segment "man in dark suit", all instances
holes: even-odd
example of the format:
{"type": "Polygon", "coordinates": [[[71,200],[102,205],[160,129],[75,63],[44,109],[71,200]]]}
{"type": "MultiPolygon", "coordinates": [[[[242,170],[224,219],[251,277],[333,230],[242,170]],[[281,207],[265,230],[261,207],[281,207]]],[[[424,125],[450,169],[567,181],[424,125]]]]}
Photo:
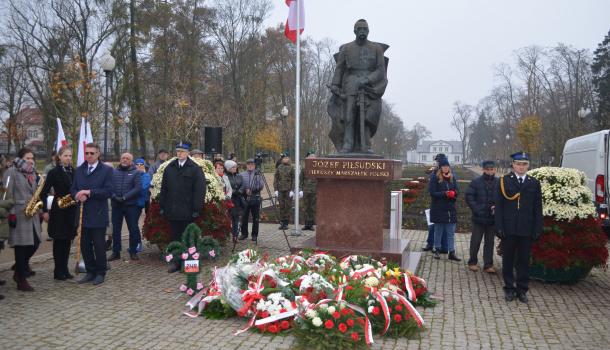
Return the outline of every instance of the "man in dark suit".
{"type": "MultiPolygon", "coordinates": [[[[203,209],[206,192],[206,180],[203,171],[194,161],[189,158],[189,152],[191,145],[185,142],[180,142],[176,147],[177,159],[173,160],[164,170],[161,188],[160,200],[161,214],[167,218],[170,224],[173,241],[180,240],[182,234],[187,226],[200,216],[201,210],[203,209]]],[[[167,271],[171,273],[179,271],[181,267],[180,263],[176,263],[167,271]]]]}
{"type": "Polygon", "coordinates": [[[522,151],[511,155],[512,161],[512,172],[501,177],[496,191],[495,222],[497,236],[502,239],[502,253],[503,263],[502,272],[504,281],[505,301],[514,301],[515,294],[520,301],[524,303],[528,302],[527,296],[529,275],[529,265],[532,241],[537,240],[542,233],[543,226],[541,185],[539,181],[532,177],[526,175],[529,168],[529,156],[522,151]],[[516,269],[516,288],[513,269],[516,269]]]}
{"type": "MultiPolygon", "coordinates": [[[[81,248],[87,275],[77,283],[85,283],[93,281],[94,286],[104,282],[107,266],[105,239],[105,235],[109,222],[108,200],[112,194],[112,167],[106,165],[99,161],[100,149],[97,144],[90,143],[85,146],[85,162],[76,169],[71,189],[72,197],[83,205],[83,221],[81,237],[81,248]]],[[[78,226],[78,215],[76,221],[78,226]]]]}

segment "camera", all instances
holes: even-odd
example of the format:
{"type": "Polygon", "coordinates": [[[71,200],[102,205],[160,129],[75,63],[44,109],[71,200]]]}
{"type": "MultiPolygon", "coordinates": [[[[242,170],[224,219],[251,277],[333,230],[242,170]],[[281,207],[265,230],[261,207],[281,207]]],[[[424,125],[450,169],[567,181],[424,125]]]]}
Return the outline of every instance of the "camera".
{"type": "Polygon", "coordinates": [[[255,155],[255,160],[254,158],[255,165],[255,169],[260,171],[263,160],[263,158],[268,156],[268,154],[259,152],[258,151],[255,155]]]}

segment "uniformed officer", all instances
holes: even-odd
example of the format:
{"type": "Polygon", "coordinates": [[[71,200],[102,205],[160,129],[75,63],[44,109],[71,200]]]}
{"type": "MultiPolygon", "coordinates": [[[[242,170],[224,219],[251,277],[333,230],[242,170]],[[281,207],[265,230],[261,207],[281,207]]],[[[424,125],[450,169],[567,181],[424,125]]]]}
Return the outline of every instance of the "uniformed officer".
{"type": "MultiPolygon", "coordinates": [[[[305,176],[305,169],[303,168],[300,173],[300,182],[299,180],[301,191],[298,196],[303,197],[304,207],[304,221],[305,219],[303,230],[309,230],[314,231],[313,226],[315,222],[316,191],[317,181],[315,178],[310,178],[305,176]]],[[[315,154],[313,150],[311,150],[307,153],[306,158],[315,158],[315,154]]]]}
{"type": "Polygon", "coordinates": [[[524,303],[528,302],[527,296],[529,275],[529,265],[532,241],[537,240],[542,233],[543,227],[541,186],[538,180],[525,174],[529,167],[529,156],[524,152],[518,152],[511,155],[512,160],[512,171],[508,174],[501,177],[496,193],[495,208],[495,224],[498,238],[502,238],[503,262],[502,272],[504,281],[505,301],[512,301],[516,295],[519,300],[524,303]],[[513,270],[516,269],[516,286],[513,270]]]}
{"type": "Polygon", "coordinates": [[[281,160],[281,164],[277,167],[274,178],[274,184],[275,196],[278,198],[280,210],[280,225],[279,229],[287,229],[290,216],[291,201],[294,196],[293,187],[294,189],[294,167],[291,165],[288,153],[286,151],[281,160]]]}

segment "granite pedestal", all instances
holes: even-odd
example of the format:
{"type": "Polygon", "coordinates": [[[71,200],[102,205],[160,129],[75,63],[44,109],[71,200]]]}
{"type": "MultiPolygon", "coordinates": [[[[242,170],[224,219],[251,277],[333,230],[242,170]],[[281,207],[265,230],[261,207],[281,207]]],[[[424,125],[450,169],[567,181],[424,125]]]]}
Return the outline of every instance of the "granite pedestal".
{"type": "Polygon", "coordinates": [[[292,248],[293,253],[306,248],[326,251],[338,257],[353,254],[367,255],[378,259],[385,258],[413,271],[417,266],[419,256],[411,253],[409,249],[410,243],[408,239],[391,239],[384,227],[384,192],[386,182],[400,178],[402,169],[400,161],[379,159],[329,158],[318,158],[316,159],[306,159],[305,170],[306,176],[317,178],[316,229],[316,236],[306,241],[301,245],[292,248]]]}

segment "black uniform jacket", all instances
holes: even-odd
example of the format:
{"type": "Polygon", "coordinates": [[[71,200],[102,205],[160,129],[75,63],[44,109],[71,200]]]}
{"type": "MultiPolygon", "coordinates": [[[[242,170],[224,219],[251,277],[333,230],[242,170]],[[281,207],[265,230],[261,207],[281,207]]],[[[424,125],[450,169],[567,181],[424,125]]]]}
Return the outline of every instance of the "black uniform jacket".
{"type": "Polygon", "coordinates": [[[502,193],[501,185],[502,179],[498,182],[496,190],[495,222],[496,230],[503,233],[507,236],[515,236],[530,237],[536,240],[541,235],[543,228],[541,184],[537,179],[526,175],[522,185],[519,184],[517,176],[512,172],[503,177],[505,191],[502,193]],[[517,193],[521,193],[519,197],[511,201],[505,197],[514,197],[517,193]]]}

